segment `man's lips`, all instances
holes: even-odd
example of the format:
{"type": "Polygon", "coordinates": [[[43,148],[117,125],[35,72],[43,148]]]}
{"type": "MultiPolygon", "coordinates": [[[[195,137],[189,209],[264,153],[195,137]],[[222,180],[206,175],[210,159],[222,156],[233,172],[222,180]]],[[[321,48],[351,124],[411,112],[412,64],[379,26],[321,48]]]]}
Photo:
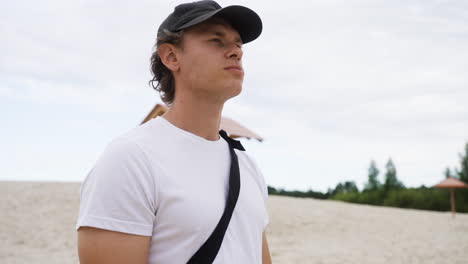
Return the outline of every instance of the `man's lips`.
{"type": "Polygon", "coordinates": [[[229,70],[236,71],[243,73],[243,70],[241,66],[233,65],[234,66],[229,66],[224,68],[225,70],[229,70]]]}

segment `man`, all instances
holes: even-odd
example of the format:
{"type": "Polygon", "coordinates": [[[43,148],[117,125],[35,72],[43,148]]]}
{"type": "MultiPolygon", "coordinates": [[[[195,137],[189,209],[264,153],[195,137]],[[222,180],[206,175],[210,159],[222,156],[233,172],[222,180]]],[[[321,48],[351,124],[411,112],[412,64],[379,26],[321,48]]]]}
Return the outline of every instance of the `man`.
{"type": "MultiPolygon", "coordinates": [[[[151,59],[154,78],[163,101],[171,107],[165,114],[131,130],[110,143],[82,184],[80,211],[77,225],[78,233],[78,251],[81,264],[104,263],[144,263],[171,264],[186,263],[212,234],[225,209],[229,183],[231,159],[228,142],[219,135],[220,120],[224,103],[241,92],[244,73],[242,66],[242,45],[255,39],[260,35],[262,27],[261,21],[257,14],[248,8],[237,6],[222,8],[214,1],[201,1],[177,6],[159,28],[156,49],[151,59]]],[[[240,190],[237,202],[214,263],[271,263],[265,232],[268,216],[266,208],[267,190],[263,177],[255,162],[244,151],[236,150],[240,175],[240,190]]]]}

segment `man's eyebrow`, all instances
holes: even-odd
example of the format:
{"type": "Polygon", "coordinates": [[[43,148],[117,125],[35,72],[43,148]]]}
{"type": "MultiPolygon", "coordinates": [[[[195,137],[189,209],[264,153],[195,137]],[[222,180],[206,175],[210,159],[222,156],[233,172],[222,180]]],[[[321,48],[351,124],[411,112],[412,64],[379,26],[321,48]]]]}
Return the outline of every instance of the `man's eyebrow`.
{"type": "MultiPolygon", "coordinates": [[[[217,31],[209,31],[210,34],[215,35],[221,37],[225,37],[225,34],[223,32],[217,31]]],[[[236,37],[235,42],[243,44],[241,43],[243,43],[240,37],[236,37]]]]}

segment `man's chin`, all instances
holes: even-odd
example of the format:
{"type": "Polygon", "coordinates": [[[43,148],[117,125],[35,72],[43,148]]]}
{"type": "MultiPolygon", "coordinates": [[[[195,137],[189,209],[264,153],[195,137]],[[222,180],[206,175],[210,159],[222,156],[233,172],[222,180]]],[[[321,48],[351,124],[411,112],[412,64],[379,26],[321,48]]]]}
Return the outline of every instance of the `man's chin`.
{"type": "Polygon", "coordinates": [[[239,87],[229,87],[229,88],[225,90],[230,92],[228,92],[224,93],[226,99],[225,99],[226,101],[237,96],[241,93],[242,89],[242,86],[237,86],[239,87]]]}
{"type": "Polygon", "coordinates": [[[238,95],[242,92],[242,85],[237,85],[239,86],[232,87],[230,90],[232,91],[233,97],[237,96],[238,95]]]}

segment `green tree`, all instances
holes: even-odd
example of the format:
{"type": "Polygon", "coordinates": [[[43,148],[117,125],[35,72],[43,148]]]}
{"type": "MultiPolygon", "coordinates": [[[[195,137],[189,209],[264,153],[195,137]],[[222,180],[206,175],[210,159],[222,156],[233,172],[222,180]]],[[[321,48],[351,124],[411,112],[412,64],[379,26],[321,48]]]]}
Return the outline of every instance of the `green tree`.
{"type": "Polygon", "coordinates": [[[445,178],[453,177],[453,175],[449,167],[447,167],[444,172],[445,178]]]}
{"type": "Polygon", "coordinates": [[[369,191],[376,190],[380,188],[381,184],[378,179],[379,170],[378,169],[374,160],[372,160],[370,166],[368,170],[368,181],[365,185],[364,190],[369,191]]]}
{"type": "Polygon", "coordinates": [[[457,171],[458,177],[460,180],[466,182],[464,183],[468,183],[468,143],[466,143],[464,151],[464,153],[459,154],[460,158],[460,169],[461,170],[457,171]]]}
{"type": "Polygon", "coordinates": [[[332,191],[330,195],[332,196],[341,193],[355,193],[359,192],[359,191],[354,181],[347,181],[343,183],[338,183],[334,190],[332,191]]]}
{"type": "Polygon", "coordinates": [[[404,187],[403,183],[398,180],[396,168],[391,158],[390,157],[386,165],[386,171],[385,176],[384,189],[387,191],[393,189],[399,189],[404,188],[404,187]]]}

